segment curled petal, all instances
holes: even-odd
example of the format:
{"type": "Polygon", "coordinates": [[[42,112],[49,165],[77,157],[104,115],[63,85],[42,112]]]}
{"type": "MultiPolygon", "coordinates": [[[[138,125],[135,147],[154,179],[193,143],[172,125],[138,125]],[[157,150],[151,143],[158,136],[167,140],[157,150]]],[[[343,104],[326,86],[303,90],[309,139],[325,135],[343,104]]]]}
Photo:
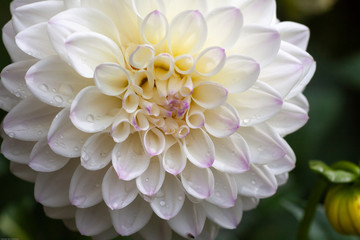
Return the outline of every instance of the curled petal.
{"type": "Polygon", "coordinates": [[[31,60],[21,61],[13,63],[7,66],[2,70],[1,75],[1,80],[4,87],[11,93],[17,97],[23,99],[31,96],[32,94],[27,87],[25,83],[25,75],[26,73],[32,65],[36,63],[36,60],[31,60]]]}
{"type": "Polygon", "coordinates": [[[129,136],[130,132],[130,125],[129,120],[130,116],[125,110],[121,109],[119,113],[113,123],[111,131],[111,135],[113,138],[115,142],[121,142],[123,141],[129,136]]]}
{"type": "Polygon", "coordinates": [[[224,65],[226,60],[226,56],[225,51],[223,48],[217,47],[211,47],[202,51],[198,57],[195,62],[195,69],[196,73],[197,73],[204,76],[210,76],[214,75],[220,71],[224,65]]]}
{"type": "Polygon", "coordinates": [[[220,207],[225,208],[233,207],[235,204],[237,197],[237,186],[235,181],[233,177],[228,174],[220,172],[221,171],[212,170],[212,171],[214,178],[214,189],[210,197],[205,200],[220,207]]]}
{"type": "Polygon", "coordinates": [[[153,75],[156,80],[167,80],[174,72],[174,60],[171,55],[164,53],[160,53],[162,54],[157,55],[149,65],[149,68],[153,75]]]}
{"type": "Polygon", "coordinates": [[[275,177],[266,166],[262,165],[255,166],[253,163],[250,167],[249,171],[239,174],[233,176],[235,180],[237,185],[238,193],[247,197],[264,198],[271,196],[276,192],[277,186],[277,182],[275,177]]]}
{"type": "Polygon", "coordinates": [[[139,99],[138,95],[132,91],[134,90],[128,89],[125,94],[122,101],[122,107],[127,111],[125,112],[131,113],[135,112],[139,105],[139,99]]]}
{"type": "Polygon", "coordinates": [[[40,59],[56,54],[51,42],[47,33],[47,24],[46,22],[40,23],[25,29],[16,35],[16,43],[19,48],[26,53],[31,56],[35,58],[40,59]]]}
{"type": "Polygon", "coordinates": [[[277,54],[279,50],[281,41],[279,32],[272,28],[265,27],[258,25],[250,25],[243,27],[241,34],[238,40],[234,46],[230,51],[231,54],[237,54],[247,56],[253,59],[260,64],[261,68],[271,62],[277,54]]]}
{"type": "Polygon", "coordinates": [[[51,124],[50,128],[48,132],[48,143],[51,149],[56,153],[65,157],[75,158],[76,157],[80,157],[81,153],[81,149],[87,139],[91,134],[83,132],[79,130],[74,126],[69,117],[70,111],[67,107],[60,112],[56,116],[51,124]]]}
{"type": "Polygon", "coordinates": [[[205,224],[206,216],[205,212],[200,204],[193,204],[190,200],[186,199],[182,208],[178,214],[173,218],[168,221],[169,225],[173,230],[184,238],[188,238],[189,236],[196,237],[201,233],[205,224]]]}
{"type": "Polygon", "coordinates": [[[94,206],[102,201],[101,186],[102,181],[107,170],[107,168],[96,171],[91,171],[87,170],[80,165],[79,165],[75,171],[72,177],[69,190],[69,196],[71,203],[79,208],[86,208],[94,206]]]}
{"type": "Polygon", "coordinates": [[[112,149],[114,148],[115,144],[112,138],[109,133],[105,132],[101,132],[96,134],[95,134],[88,138],[85,143],[81,150],[81,165],[85,168],[89,170],[98,170],[103,168],[108,165],[111,160],[112,156],[112,149]]]}
{"type": "Polygon", "coordinates": [[[147,15],[143,21],[142,23],[141,30],[141,35],[145,42],[154,46],[163,42],[166,38],[168,34],[169,28],[169,26],[166,17],[160,12],[156,10],[147,15]]]}
{"type": "Polygon", "coordinates": [[[103,198],[108,207],[112,210],[121,209],[131,204],[138,194],[138,191],[135,184],[135,181],[126,181],[119,179],[113,167],[110,167],[107,171],[104,177],[102,184],[102,192],[103,198]]]}
{"type": "Polygon", "coordinates": [[[221,105],[225,102],[227,98],[228,92],[223,86],[217,83],[213,82],[201,82],[200,84],[195,87],[193,91],[192,98],[198,105],[207,109],[212,109],[217,107],[221,105]]]}
{"type": "Polygon", "coordinates": [[[147,66],[154,57],[155,56],[155,52],[154,48],[150,45],[140,45],[130,54],[129,58],[129,62],[132,67],[138,69],[142,69],[147,67],[147,66]]]}
{"type": "Polygon", "coordinates": [[[189,135],[184,139],[184,150],[189,160],[195,165],[201,168],[207,168],[213,165],[215,156],[215,152],[213,143],[208,134],[201,129],[196,129],[191,131],[189,135]]]}
{"type": "Polygon", "coordinates": [[[203,114],[204,109],[200,107],[195,104],[192,104],[189,111],[187,112],[186,117],[186,122],[190,128],[194,128],[194,129],[203,127],[205,123],[205,119],[204,112],[203,114]]]}
{"type": "Polygon", "coordinates": [[[163,133],[163,132],[156,128],[151,128],[146,131],[144,135],[144,146],[149,155],[152,156],[158,155],[162,153],[164,151],[165,147],[165,137],[163,133]]]}
{"type": "Polygon", "coordinates": [[[150,157],[145,151],[142,146],[142,144],[138,133],[134,133],[128,137],[125,141],[116,144],[113,150],[112,155],[112,163],[116,172],[117,172],[119,178],[128,181],[133,179],[141,175],[148,168],[150,161],[150,157]]]}
{"type": "Polygon", "coordinates": [[[90,86],[80,91],[72,103],[71,108],[70,118],[73,124],[80,130],[86,132],[92,133],[101,131],[105,129],[110,126],[113,122],[118,111],[121,107],[121,100],[115,97],[102,94],[96,87],[90,86]]]}
{"type": "Polygon", "coordinates": [[[175,56],[192,53],[200,49],[203,45],[207,37],[207,28],[206,21],[201,13],[197,10],[190,10],[179,13],[173,20],[170,25],[169,33],[168,38],[168,42],[171,53],[175,56]]]}
{"type": "Polygon", "coordinates": [[[176,175],[183,171],[185,167],[186,163],[187,160],[186,155],[183,149],[183,145],[177,140],[174,144],[169,147],[164,151],[162,160],[162,164],[164,168],[167,172],[171,174],[176,175]]]}
{"type": "Polygon", "coordinates": [[[133,115],[131,119],[131,123],[136,130],[140,130],[145,131],[149,128],[150,125],[145,111],[141,109],[138,109],[133,115]]]}
{"type": "Polygon", "coordinates": [[[36,142],[25,141],[21,141],[14,138],[11,138],[5,135],[2,137],[3,139],[1,146],[1,154],[2,154],[8,159],[14,162],[21,164],[28,164],[30,159],[30,155],[35,143],[36,142]]]}
{"type": "Polygon", "coordinates": [[[241,220],[243,211],[242,202],[240,198],[239,197],[236,201],[234,206],[229,208],[221,208],[215,205],[205,202],[203,204],[204,209],[208,218],[209,218],[214,222],[220,226],[227,229],[235,229],[241,220]]]}
{"type": "Polygon", "coordinates": [[[280,95],[276,90],[264,83],[259,81],[254,84],[254,86],[245,92],[236,94],[229,94],[228,98],[228,102],[236,109],[239,114],[240,120],[240,126],[251,126],[259,123],[264,122],[272,117],[279,112],[282,106],[283,101],[280,95]]]}
{"type": "Polygon", "coordinates": [[[178,55],[174,60],[174,65],[177,72],[181,74],[188,74],[192,73],[195,67],[195,61],[192,55],[178,55]]]}
{"type": "Polygon", "coordinates": [[[258,77],[260,72],[260,65],[254,60],[250,58],[244,56],[238,55],[232,55],[227,57],[224,67],[220,71],[220,72],[213,76],[211,76],[211,80],[216,82],[222,85],[231,93],[239,93],[247,90],[254,84],[258,77]]]}
{"type": "Polygon", "coordinates": [[[35,98],[32,97],[22,101],[13,108],[11,110],[6,116],[3,122],[3,126],[5,133],[9,136],[20,140],[29,141],[36,141],[41,139],[46,136],[48,130],[50,126],[51,122],[59,110],[59,109],[48,105],[41,102],[35,98]]]}
{"type": "Polygon", "coordinates": [[[228,137],[224,138],[212,138],[215,148],[215,160],[212,166],[219,171],[230,173],[241,173],[247,171],[249,167],[251,157],[250,156],[250,151],[248,145],[244,139],[238,133],[234,133],[234,134],[228,137]]]}
{"type": "Polygon", "coordinates": [[[186,167],[181,173],[181,181],[187,193],[188,193],[198,199],[205,199],[209,197],[211,197],[210,196],[214,190],[214,177],[211,170],[208,168],[201,168],[197,167],[190,163],[188,163],[186,167]]]}
{"type": "Polygon", "coordinates": [[[36,97],[45,103],[57,107],[69,107],[79,91],[92,83],[79,75],[66,63],[57,56],[51,56],[41,60],[32,66],[27,72],[25,77],[27,86],[36,97]]]}
{"type": "Polygon", "coordinates": [[[30,158],[29,166],[36,171],[43,172],[51,172],[56,171],[60,169],[66,165],[68,163],[69,159],[68,157],[64,157],[53,152],[49,146],[45,137],[44,139],[37,142],[34,147],[31,153],[30,158]]]}
{"type": "Polygon", "coordinates": [[[161,164],[161,163],[157,157],[153,158],[152,158],[148,167],[147,170],[136,179],[136,183],[137,187],[141,193],[148,196],[152,196],[159,191],[164,181],[165,177],[165,172],[161,164]]]}
{"type": "Polygon", "coordinates": [[[117,64],[111,63],[106,63],[98,66],[95,70],[94,79],[96,84],[100,91],[107,95],[112,96],[116,96],[121,95],[125,91],[126,91],[128,87],[130,82],[130,78],[129,74],[126,69],[117,64]]]}
{"type": "Polygon", "coordinates": [[[150,205],[153,210],[159,217],[163,219],[168,220],[176,216],[182,207],[184,202],[185,196],[184,192],[180,186],[179,180],[174,176],[167,174],[163,184],[161,188],[151,201],[150,205]]]}
{"type": "Polygon", "coordinates": [[[95,70],[97,66],[106,62],[119,64],[121,66],[125,66],[123,55],[117,44],[109,38],[103,35],[93,32],[78,32],[74,33],[67,38],[65,44],[67,53],[71,64],[78,73],[84,77],[89,78],[93,78],[95,70]]]}
{"type": "Polygon", "coordinates": [[[207,19],[208,31],[208,36],[207,40],[206,45],[211,46],[219,46],[226,49],[231,48],[238,38],[243,24],[243,17],[241,12],[239,8],[233,7],[223,7],[221,8],[217,8],[208,14],[207,19]]]}
{"type": "Polygon", "coordinates": [[[152,215],[152,211],[150,207],[149,208],[149,203],[145,202],[141,197],[137,197],[131,204],[124,208],[116,210],[110,212],[113,225],[115,229],[119,234],[123,236],[127,236],[133,234],[141,229],[147,224],[150,219],[152,215]]]}
{"type": "Polygon", "coordinates": [[[204,112],[205,120],[205,128],[207,132],[216,137],[220,138],[227,137],[233,134],[239,128],[240,124],[240,120],[237,112],[235,108],[228,104],[224,104],[214,109],[209,109],[204,112]]]}
{"type": "Polygon", "coordinates": [[[87,236],[91,236],[99,234],[104,231],[110,228],[112,223],[111,224],[111,219],[107,208],[105,204],[102,203],[95,206],[88,208],[84,209],[78,208],[76,211],[75,217],[76,221],[76,226],[81,234],[87,236]]]}
{"type": "Polygon", "coordinates": [[[78,160],[74,160],[69,162],[66,166],[59,170],[55,172],[49,173],[39,173],[36,179],[34,195],[36,200],[45,206],[52,207],[62,207],[70,205],[69,196],[69,188],[71,179],[73,174],[75,170],[78,165],[78,160]]]}

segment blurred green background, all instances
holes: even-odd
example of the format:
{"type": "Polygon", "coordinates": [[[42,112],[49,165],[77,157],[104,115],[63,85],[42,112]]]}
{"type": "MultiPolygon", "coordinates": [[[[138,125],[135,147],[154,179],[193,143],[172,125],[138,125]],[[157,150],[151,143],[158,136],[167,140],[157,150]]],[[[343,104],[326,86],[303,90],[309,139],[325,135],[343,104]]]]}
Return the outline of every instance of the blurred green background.
{"type": "MultiPolygon", "coordinates": [[[[242,222],[237,229],[232,231],[222,230],[217,239],[222,240],[262,240],[266,239],[277,240],[290,240],[295,239],[297,227],[312,186],[316,180],[316,175],[308,169],[308,160],[319,159],[329,164],[338,160],[347,160],[358,163],[360,146],[360,113],[360,93],[360,0],[278,0],[278,18],[283,21],[296,21],[307,25],[311,30],[311,36],[308,50],[317,62],[317,72],[305,91],[310,104],[310,119],[306,126],[297,132],[287,137],[297,156],[297,165],[295,170],[291,172],[288,183],[280,188],[275,196],[261,201],[257,209],[244,214],[242,222]]],[[[9,173],[9,163],[0,155],[0,237],[17,238],[21,240],[44,239],[89,239],[66,229],[61,221],[51,219],[45,216],[41,206],[34,201],[33,194],[33,184],[22,181],[9,173]]],[[[319,206],[311,232],[311,240],[351,240],[359,238],[348,236],[343,236],[333,231],[325,218],[323,208],[319,206]]],[[[2,26],[10,19],[9,6],[10,0],[0,0],[0,25],[2,26]]],[[[0,70],[10,63],[10,58],[1,44],[0,49],[0,70]]],[[[5,113],[1,111],[0,120],[5,113]]]]}

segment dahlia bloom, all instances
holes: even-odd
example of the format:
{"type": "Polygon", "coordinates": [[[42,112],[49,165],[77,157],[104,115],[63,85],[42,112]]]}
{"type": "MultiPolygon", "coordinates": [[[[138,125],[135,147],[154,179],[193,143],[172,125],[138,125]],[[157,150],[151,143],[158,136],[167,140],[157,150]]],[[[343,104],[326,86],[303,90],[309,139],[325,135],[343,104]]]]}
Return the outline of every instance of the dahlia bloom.
{"type": "Polygon", "coordinates": [[[293,22],[279,22],[276,17],[274,0],[121,0],[14,0],[11,4],[12,19],[3,27],[3,41],[13,61],[1,72],[0,107],[9,112],[3,121],[3,141],[1,151],[11,162],[10,168],[14,175],[35,183],[35,197],[49,217],[63,220],[68,227],[95,239],[107,239],[120,235],[131,235],[136,239],[169,239],[180,238],[215,239],[219,227],[230,229],[236,228],[244,211],[255,208],[260,199],[273,195],[279,186],[285,182],[295,163],[295,155],[283,137],[303,126],[307,121],[308,103],[302,92],[315,71],[315,61],[306,51],[309,34],[307,27],[293,22]]]}

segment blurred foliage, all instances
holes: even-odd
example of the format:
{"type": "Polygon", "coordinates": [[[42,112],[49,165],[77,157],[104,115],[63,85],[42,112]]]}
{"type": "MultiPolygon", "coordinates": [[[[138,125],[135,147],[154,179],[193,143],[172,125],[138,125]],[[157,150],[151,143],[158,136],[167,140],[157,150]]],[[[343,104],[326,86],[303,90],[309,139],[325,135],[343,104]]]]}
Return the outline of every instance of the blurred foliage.
{"type": "MultiPolygon", "coordinates": [[[[261,200],[259,207],[255,210],[244,213],[242,222],[236,230],[222,230],[219,235],[218,240],[232,240],[241,239],[248,240],[282,239],[291,240],[295,239],[296,232],[307,198],[316,179],[316,175],[308,169],[308,160],[313,159],[321,159],[329,165],[340,159],[347,159],[355,163],[359,161],[359,153],[360,119],[359,115],[360,71],[360,36],[359,32],[360,14],[360,0],[277,0],[279,20],[295,21],[300,22],[308,26],[312,32],[308,50],[313,56],[317,62],[317,72],[305,91],[310,104],[310,119],[306,126],[297,132],[287,137],[288,142],[293,148],[297,156],[297,167],[290,175],[288,183],[280,188],[274,196],[268,199],[261,200]]],[[[12,237],[21,240],[32,239],[89,239],[66,229],[60,220],[54,220],[45,216],[41,206],[34,201],[33,194],[33,184],[25,182],[13,176],[9,171],[9,162],[0,156],[0,186],[1,190],[0,205],[0,237],[12,237]]],[[[358,238],[340,235],[333,230],[326,219],[323,208],[319,206],[311,232],[311,239],[316,240],[322,239],[333,240],[352,240],[358,238]]],[[[0,25],[4,25],[10,18],[9,9],[10,0],[0,0],[0,25]]],[[[1,69],[11,62],[3,46],[0,45],[0,65],[1,69]]],[[[0,112],[0,117],[4,116],[5,112],[0,112]]]]}

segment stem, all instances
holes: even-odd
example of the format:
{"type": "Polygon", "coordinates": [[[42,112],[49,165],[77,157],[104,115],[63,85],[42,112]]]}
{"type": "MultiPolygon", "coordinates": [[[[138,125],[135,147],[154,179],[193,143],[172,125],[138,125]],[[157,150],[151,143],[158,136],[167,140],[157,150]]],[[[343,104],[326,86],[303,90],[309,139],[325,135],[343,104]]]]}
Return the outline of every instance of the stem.
{"type": "Polygon", "coordinates": [[[322,177],[320,177],[316,182],[315,186],[313,188],[306,206],[304,215],[299,225],[297,233],[297,240],[308,240],[309,238],[309,232],[311,225],[312,222],[315,215],[317,206],[320,202],[322,198],[323,194],[326,189],[328,184],[327,180],[322,177]]]}

